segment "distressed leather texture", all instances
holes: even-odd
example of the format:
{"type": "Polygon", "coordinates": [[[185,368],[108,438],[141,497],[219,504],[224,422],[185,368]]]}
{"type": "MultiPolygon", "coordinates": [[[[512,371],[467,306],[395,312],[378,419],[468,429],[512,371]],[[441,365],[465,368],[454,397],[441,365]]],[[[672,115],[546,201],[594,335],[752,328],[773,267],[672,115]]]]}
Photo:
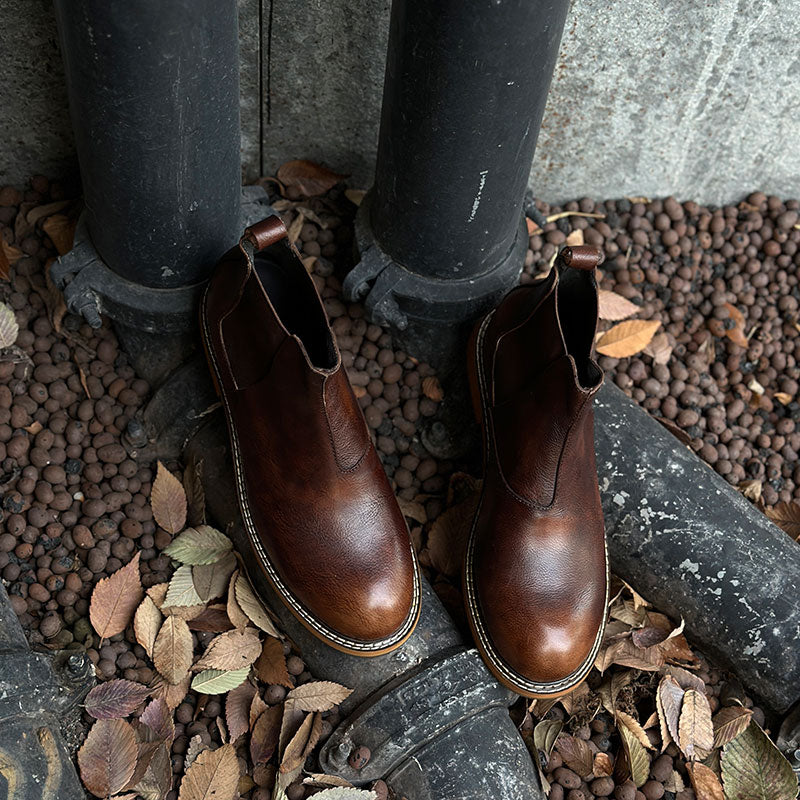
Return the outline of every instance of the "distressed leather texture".
{"type": "Polygon", "coordinates": [[[353,394],[320,299],[308,273],[283,235],[272,222],[252,231],[220,261],[210,281],[205,303],[208,346],[221,371],[219,388],[227,404],[229,428],[237,443],[247,502],[257,538],[291,597],[317,621],[345,640],[367,643],[390,638],[403,629],[414,610],[417,568],[404,519],[370,439],[365,420],[353,394]],[[254,256],[254,247],[266,248],[254,256]]]}
{"type": "MultiPolygon", "coordinates": [[[[592,273],[567,269],[561,261],[545,280],[512,290],[495,311],[479,344],[483,363],[484,423],[487,440],[483,494],[473,533],[472,575],[475,599],[489,645],[489,660],[495,674],[502,668],[501,680],[529,696],[547,696],[547,684],[556,684],[585,669],[605,620],[607,583],[604,526],[595,465],[592,399],[602,381],[602,373],[590,356],[597,320],[596,284],[592,273]],[[515,682],[513,674],[543,686],[537,692],[515,682]]],[[[581,252],[576,260],[585,271],[588,257],[581,252]]],[[[574,686],[584,675],[576,675],[574,686]]]]}

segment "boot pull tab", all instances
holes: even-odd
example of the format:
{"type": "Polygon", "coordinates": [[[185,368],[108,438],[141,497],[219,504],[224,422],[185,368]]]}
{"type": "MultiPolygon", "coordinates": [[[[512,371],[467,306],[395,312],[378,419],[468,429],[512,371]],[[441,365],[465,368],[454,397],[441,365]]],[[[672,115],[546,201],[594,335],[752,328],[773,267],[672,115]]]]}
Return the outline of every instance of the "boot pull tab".
{"type": "Polygon", "coordinates": [[[604,258],[603,251],[596,247],[589,245],[568,246],[561,250],[560,255],[561,260],[564,266],[587,271],[593,270],[603,262],[604,258]]]}
{"type": "Polygon", "coordinates": [[[263,220],[246,228],[244,232],[243,238],[252,244],[257,252],[261,251],[273,244],[288,236],[286,228],[280,218],[276,215],[272,215],[263,220]]]}

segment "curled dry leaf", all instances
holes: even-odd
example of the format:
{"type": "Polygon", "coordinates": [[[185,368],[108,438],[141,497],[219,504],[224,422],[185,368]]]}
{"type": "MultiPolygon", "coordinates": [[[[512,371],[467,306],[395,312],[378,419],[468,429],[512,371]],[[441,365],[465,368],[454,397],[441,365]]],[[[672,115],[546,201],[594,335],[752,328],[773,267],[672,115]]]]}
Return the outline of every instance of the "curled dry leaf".
{"type": "Polygon", "coordinates": [[[266,711],[268,707],[257,690],[252,699],[249,712],[249,726],[251,730],[262,713],[266,711]]]}
{"type": "Polygon", "coordinates": [[[303,757],[310,740],[311,733],[315,715],[308,713],[304,719],[299,728],[286,747],[281,760],[280,769],[281,773],[290,773],[303,765],[305,758],[303,757]]]}
{"type": "Polygon", "coordinates": [[[643,350],[650,342],[661,324],[658,320],[629,320],[617,324],[601,335],[596,344],[596,350],[603,355],[615,358],[623,358],[635,355],[643,350]]]}
{"type": "Polygon", "coordinates": [[[181,683],[186,677],[192,664],[193,654],[193,646],[191,633],[185,621],[175,616],[168,616],[164,622],[154,644],[153,655],[153,662],[160,675],[169,683],[173,685],[181,683]]]}
{"type": "Polygon", "coordinates": [[[122,632],[130,622],[143,594],[140,578],[139,567],[140,554],[137,552],[130,562],[108,577],[98,582],[92,593],[89,611],[89,615],[92,626],[102,640],[122,632]]]}
{"type": "Polygon", "coordinates": [[[231,577],[228,590],[226,610],[228,618],[235,628],[242,628],[246,627],[250,624],[250,620],[241,608],[236,598],[235,591],[236,584],[239,576],[239,570],[236,570],[231,577]]]}
{"type": "Polygon", "coordinates": [[[722,708],[712,719],[714,730],[714,747],[723,747],[746,729],[750,723],[753,714],[752,710],[741,706],[728,706],[722,708]]]}
{"type": "Polygon", "coordinates": [[[706,695],[690,687],[685,691],[679,721],[679,738],[675,741],[688,760],[701,760],[707,757],[714,745],[714,734],[710,707],[706,695]]]}
{"type": "Polygon", "coordinates": [[[291,689],[294,685],[288,672],[283,646],[280,641],[268,635],[263,644],[260,655],[255,664],[255,669],[259,679],[268,684],[278,684],[291,689]]]}
{"type": "Polygon", "coordinates": [[[10,347],[16,342],[19,331],[19,328],[14,311],[4,303],[0,303],[0,349],[10,347]]]}
{"type": "Polygon", "coordinates": [[[733,800],[795,800],[798,792],[798,778],[794,773],[790,764],[756,723],[751,723],[744,731],[725,746],[722,751],[721,762],[722,779],[726,797],[733,800]]]}
{"type": "Polygon", "coordinates": [[[150,694],[152,689],[142,684],[122,679],[116,679],[96,685],[88,694],[84,702],[85,710],[93,717],[97,719],[117,719],[126,717],[139,707],[150,694]]]}
{"type": "Polygon", "coordinates": [[[671,738],[676,743],[679,739],[679,722],[684,693],[683,689],[672,676],[666,675],[661,680],[656,693],[657,707],[661,728],[663,748],[667,746],[671,738]]]}
{"type": "Polygon", "coordinates": [[[293,160],[283,164],[277,171],[277,178],[284,187],[295,187],[303,195],[310,197],[324,194],[348,176],[336,173],[326,167],[307,160],[293,160]]]}
{"type": "Polygon", "coordinates": [[[167,593],[164,600],[163,607],[168,608],[181,607],[183,606],[190,607],[196,606],[204,604],[196,591],[194,585],[192,571],[192,567],[187,565],[182,565],[176,569],[169,583],[167,593]]]}
{"type": "Polygon", "coordinates": [[[201,613],[187,621],[190,630],[217,633],[224,632],[234,628],[228,617],[226,606],[219,604],[205,608],[201,613]]]}
{"type": "Polygon", "coordinates": [[[378,800],[375,791],[352,788],[336,787],[334,788],[326,789],[314,795],[319,800],[378,800]]]}
{"type": "Polygon", "coordinates": [[[444,397],[444,392],[438,379],[434,376],[428,376],[422,380],[422,391],[425,397],[435,402],[440,402],[444,397]]]}
{"type": "Polygon", "coordinates": [[[236,557],[230,552],[219,560],[211,564],[194,566],[191,568],[193,581],[196,592],[202,602],[207,602],[214,598],[220,597],[226,593],[230,578],[236,566],[236,557]]]}
{"type": "Polygon", "coordinates": [[[209,695],[214,694],[223,694],[237,687],[247,679],[251,668],[248,666],[243,668],[234,670],[226,670],[208,669],[197,674],[191,682],[191,688],[198,692],[209,695]]]}
{"type": "Polygon", "coordinates": [[[151,504],[154,517],[158,525],[169,533],[176,534],[182,530],[186,523],[187,507],[186,494],[180,481],[159,461],[157,465],[157,474],[151,492],[151,504]]]}
{"type": "Polygon", "coordinates": [[[673,348],[670,344],[668,335],[662,332],[655,335],[651,341],[644,349],[645,354],[653,358],[654,364],[663,365],[668,363],[671,356],[673,348]]]}
{"type": "Polygon", "coordinates": [[[53,243],[59,255],[64,255],[72,249],[73,245],[76,226],[76,219],[63,214],[53,214],[46,219],[42,225],[43,229],[53,243]]]}
{"type": "Polygon", "coordinates": [[[207,525],[201,525],[196,528],[188,528],[162,551],[175,560],[187,565],[202,565],[213,564],[221,559],[232,550],[232,542],[221,532],[207,525]]]}
{"type": "Polygon", "coordinates": [[[189,525],[195,527],[205,523],[205,494],[202,479],[203,461],[192,457],[184,469],[183,482],[187,500],[187,520],[189,525]]]}
{"type": "Polygon", "coordinates": [[[151,598],[157,607],[157,608],[161,609],[164,603],[169,584],[166,582],[153,585],[146,590],[147,596],[151,598]]]}
{"type": "Polygon", "coordinates": [[[195,665],[195,669],[235,670],[250,666],[259,656],[262,650],[260,638],[250,629],[243,630],[233,630],[215,637],[211,642],[202,657],[195,665]]]}
{"type": "Polygon", "coordinates": [[[138,753],[136,737],[133,729],[129,723],[120,719],[100,719],[93,725],[77,756],[82,781],[88,790],[97,797],[105,798],[124,789],[134,774],[138,753]]]}
{"type": "Polygon", "coordinates": [[[256,626],[269,635],[279,639],[283,638],[281,633],[276,628],[264,606],[255,594],[247,578],[240,571],[235,584],[235,591],[236,599],[242,611],[256,626]]]}
{"type": "Polygon", "coordinates": [[[137,641],[145,650],[148,657],[152,658],[154,644],[162,623],[162,614],[150,596],[146,595],[134,614],[134,631],[137,641]]]}
{"type": "Polygon", "coordinates": [[[353,784],[346,780],[338,776],[321,773],[316,773],[310,772],[303,780],[303,784],[315,788],[338,787],[346,787],[353,788],[353,784]]]}
{"type": "Polygon", "coordinates": [[[460,572],[471,522],[475,514],[480,497],[480,493],[476,491],[449,507],[433,522],[428,533],[427,549],[431,566],[437,571],[446,575],[455,576],[460,572]]]}
{"type": "Polygon", "coordinates": [[[633,734],[633,735],[645,749],[654,749],[645,731],[639,722],[630,715],[617,709],[615,719],[617,724],[617,728],[624,727],[633,734]]]}
{"type": "Polygon", "coordinates": [[[319,712],[328,711],[345,700],[353,691],[337,683],[326,681],[313,681],[297,687],[288,693],[287,700],[291,700],[299,710],[319,712]]]}
{"type": "Polygon", "coordinates": [[[238,760],[234,747],[230,744],[226,744],[215,750],[207,749],[200,753],[185,774],[180,786],[179,800],[229,800],[233,800],[237,792],[240,773],[238,760]]]}
{"type": "Polygon", "coordinates": [[[204,743],[200,734],[197,734],[190,739],[184,761],[184,768],[188,769],[200,753],[209,748],[209,746],[204,743]]]}
{"type": "Polygon", "coordinates": [[[169,746],[166,742],[156,743],[156,749],[151,755],[143,776],[134,787],[137,794],[145,800],[163,800],[172,788],[172,767],[169,746]]]}
{"type": "Polygon", "coordinates": [[[565,245],[572,247],[575,246],[580,246],[584,244],[584,233],[582,229],[578,228],[570,232],[565,241],[565,245]]]}
{"type": "Polygon", "coordinates": [[[272,756],[278,744],[281,726],[282,708],[279,704],[268,708],[260,714],[253,727],[249,743],[251,758],[254,764],[266,763],[272,756]]]}
{"type": "Polygon", "coordinates": [[[622,296],[614,292],[600,289],[598,292],[598,314],[600,319],[611,321],[618,321],[626,319],[640,312],[641,308],[622,296]]]}
{"type": "Polygon", "coordinates": [[[236,740],[250,729],[250,723],[249,714],[256,688],[249,682],[245,681],[227,694],[225,702],[225,717],[231,742],[236,742],[236,740]]]}

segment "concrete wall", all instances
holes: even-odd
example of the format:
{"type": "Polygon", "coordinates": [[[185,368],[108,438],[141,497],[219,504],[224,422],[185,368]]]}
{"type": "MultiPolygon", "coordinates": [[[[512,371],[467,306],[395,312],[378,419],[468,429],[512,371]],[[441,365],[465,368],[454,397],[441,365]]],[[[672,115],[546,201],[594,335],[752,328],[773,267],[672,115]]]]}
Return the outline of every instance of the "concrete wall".
{"type": "MultiPolygon", "coordinates": [[[[738,198],[755,187],[789,197],[800,193],[800,0],[576,0],[570,10],[531,176],[535,194],[551,201],[587,195],[599,198],[638,194],[654,196],[671,194],[717,204],[738,198]]],[[[274,0],[239,0],[242,53],[242,148],[245,177],[254,178],[290,158],[306,157],[352,175],[354,182],[366,187],[370,181],[377,137],[390,0],[307,0],[291,3],[274,0]]],[[[74,164],[63,82],[50,0],[0,0],[0,109],[0,183],[20,181],[35,172],[61,174],[74,164]]]]}

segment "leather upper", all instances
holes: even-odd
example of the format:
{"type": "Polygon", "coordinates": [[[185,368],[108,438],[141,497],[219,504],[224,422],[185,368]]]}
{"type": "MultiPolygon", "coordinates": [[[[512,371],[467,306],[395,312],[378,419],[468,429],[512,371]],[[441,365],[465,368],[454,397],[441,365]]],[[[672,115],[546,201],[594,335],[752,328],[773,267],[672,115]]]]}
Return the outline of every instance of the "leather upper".
{"type": "Polygon", "coordinates": [[[312,629],[317,621],[335,637],[358,642],[374,642],[392,637],[410,622],[418,579],[405,521],[369,437],[367,427],[344,370],[323,307],[310,277],[286,239],[260,232],[267,250],[254,258],[255,236],[247,237],[221,260],[210,282],[205,304],[208,344],[217,363],[234,445],[243,474],[243,511],[254,529],[256,550],[266,556],[261,569],[273,568],[292,608],[312,629]]]}
{"type": "Polygon", "coordinates": [[[574,272],[565,290],[555,268],[544,281],[512,290],[495,311],[480,340],[487,449],[483,497],[475,524],[472,571],[477,603],[488,644],[496,661],[516,674],[534,683],[555,684],[584,669],[596,646],[605,618],[607,582],[604,526],[595,466],[592,397],[603,380],[599,369],[589,356],[597,321],[596,288],[592,274],[574,272]]]}

